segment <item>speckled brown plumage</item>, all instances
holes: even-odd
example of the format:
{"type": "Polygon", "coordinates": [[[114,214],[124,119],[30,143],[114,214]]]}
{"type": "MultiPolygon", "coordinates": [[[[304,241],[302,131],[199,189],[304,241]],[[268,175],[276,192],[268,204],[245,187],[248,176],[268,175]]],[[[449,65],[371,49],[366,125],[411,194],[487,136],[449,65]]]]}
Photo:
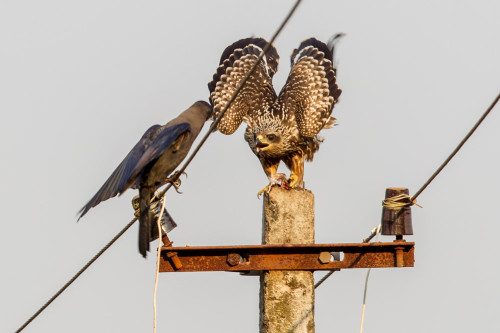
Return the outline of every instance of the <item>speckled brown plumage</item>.
{"type": "MultiPolygon", "coordinates": [[[[279,59],[276,49],[272,46],[263,58],[235,100],[226,112],[218,125],[218,130],[224,134],[233,134],[243,121],[248,125],[245,134],[245,138],[253,152],[257,155],[272,185],[283,176],[276,174],[278,165],[281,160],[291,169],[290,187],[303,186],[303,160],[312,160],[322,140],[317,135],[324,128],[331,128],[335,122],[335,118],[331,117],[332,110],[341,93],[337,85],[332,53],[328,46],[314,38],[309,38],[301,43],[293,52],[291,58],[291,69],[287,82],[278,96],[272,85],[272,77],[277,71],[279,59]]],[[[209,84],[210,100],[214,109],[214,118],[222,110],[267,43],[263,38],[247,38],[238,41],[227,47],[223,53],[217,71],[209,84]]]]}

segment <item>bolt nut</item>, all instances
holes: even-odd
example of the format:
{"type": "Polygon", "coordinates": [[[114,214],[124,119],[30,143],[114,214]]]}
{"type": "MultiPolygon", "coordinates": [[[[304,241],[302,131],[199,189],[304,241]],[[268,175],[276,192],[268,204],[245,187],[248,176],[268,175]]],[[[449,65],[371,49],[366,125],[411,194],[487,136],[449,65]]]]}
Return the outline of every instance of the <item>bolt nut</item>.
{"type": "Polygon", "coordinates": [[[325,264],[330,263],[331,261],[331,256],[330,252],[320,252],[318,260],[319,258],[320,263],[325,264]]]}
{"type": "Polygon", "coordinates": [[[239,264],[241,260],[241,256],[239,254],[235,253],[231,253],[227,255],[227,263],[231,266],[235,266],[239,264]]]}

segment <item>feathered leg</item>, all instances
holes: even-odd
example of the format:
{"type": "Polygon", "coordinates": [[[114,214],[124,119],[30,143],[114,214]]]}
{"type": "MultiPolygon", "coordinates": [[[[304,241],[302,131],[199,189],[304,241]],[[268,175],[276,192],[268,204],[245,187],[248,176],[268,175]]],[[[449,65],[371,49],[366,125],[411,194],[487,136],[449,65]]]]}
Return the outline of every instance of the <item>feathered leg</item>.
{"type": "Polygon", "coordinates": [[[294,188],[299,187],[303,187],[304,164],[304,158],[301,154],[297,153],[292,155],[283,160],[291,172],[289,180],[289,187],[294,188]]]}
{"type": "Polygon", "coordinates": [[[141,186],[139,190],[140,200],[139,207],[140,211],[139,220],[139,251],[145,258],[147,255],[147,251],[149,251],[150,237],[151,227],[152,215],[149,208],[152,197],[154,193],[154,189],[151,187],[141,186]]]}

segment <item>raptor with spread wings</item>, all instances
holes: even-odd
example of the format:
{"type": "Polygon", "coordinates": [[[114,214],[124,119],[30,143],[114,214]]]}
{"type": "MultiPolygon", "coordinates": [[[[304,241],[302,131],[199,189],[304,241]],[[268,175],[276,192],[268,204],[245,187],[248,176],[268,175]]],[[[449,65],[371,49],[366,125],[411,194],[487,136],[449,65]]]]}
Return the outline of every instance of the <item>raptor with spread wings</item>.
{"type": "MultiPolygon", "coordinates": [[[[272,78],[278,68],[279,57],[275,48],[271,46],[220,121],[217,128],[222,134],[233,134],[243,121],[248,125],[244,137],[251,149],[259,159],[270,182],[259,194],[278,183],[285,183],[292,188],[303,186],[304,160],[311,161],[322,140],[316,135],[324,128],[332,128],[336,119],[331,116],[332,110],[341,93],[336,82],[336,71],[333,65],[333,42],[330,47],[315,38],[310,38],[303,41],[298,48],[294,50],[291,56],[291,70],[286,83],[278,96],[272,85],[272,78]],[[288,180],[285,175],[277,173],[280,161],[284,162],[291,172],[288,180]]],[[[238,41],[227,47],[221,57],[220,64],[209,85],[210,99],[214,109],[214,117],[217,117],[252,66],[256,61],[268,42],[261,38],[247,38],[238,41]]]]}

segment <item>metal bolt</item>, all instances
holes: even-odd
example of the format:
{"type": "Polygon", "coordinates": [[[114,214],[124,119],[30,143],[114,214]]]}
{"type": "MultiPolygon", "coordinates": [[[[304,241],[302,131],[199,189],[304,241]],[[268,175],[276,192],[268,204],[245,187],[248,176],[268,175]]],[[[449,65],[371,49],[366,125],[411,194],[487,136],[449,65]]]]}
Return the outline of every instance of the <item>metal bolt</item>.
{"type": "MultiPolygon", "coordinates": [[[[404,255],[403,257],[404,251],[404,247],[400,246],[402,247],[397,246],[399,247],[395,247],[396,253],[396,267],[404,267],[404,259],[403,261],[404,255]]],[[[401,237],[396,236],[396,240],[393,242],[398,243],[406,243],[406,241],[400,236],[401,237]]]]}
{"type": "Polygon", "coordinates": [[[182,268],[182,263],[179,258],[177,254],[177,252],[167,252],[166,256],[171,260],[173,265],[177,270],[181,268],[182,268]]]}
{"type": "Polygon", "coordinates": [[[397,247],[395,248],[396,252],[396,266],[399,267],[404,267],[403,257],[403,253],[404,247],[397,247]]]}
{"type": "Polygon", "coordinates": [[[319,258],[318,258],[321,263],[324,264],[330,263],[331,259],[331,255],[330,252],[322,252],[319,254],[319,258]]]}
{"type": "Polygon", "coordinates": [[[235,266],[239,264],[241,259],[241,256],[237,253],[229,253],[226,260],[229,265],[231,266],[235,266]]]}

